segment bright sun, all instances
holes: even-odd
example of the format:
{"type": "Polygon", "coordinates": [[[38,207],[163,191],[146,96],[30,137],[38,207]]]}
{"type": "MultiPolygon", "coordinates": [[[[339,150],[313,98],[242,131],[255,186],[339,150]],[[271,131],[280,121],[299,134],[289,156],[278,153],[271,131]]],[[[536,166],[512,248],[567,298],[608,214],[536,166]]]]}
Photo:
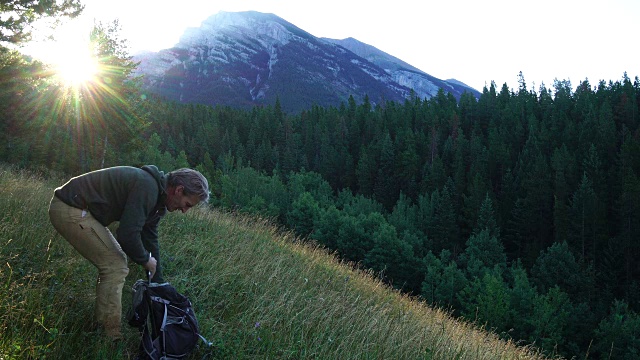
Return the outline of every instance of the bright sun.
{"type": "Polygon", "coordinates": [[[96,59],[92,57],[87,48],[78,47],[74,44],[61,44],[60,48],[61,54],[53,58],[52,64],[54,67],[57,75],[66,83],[73,85],[80,85],[92,80],[98,72],[98,65],[96,59]]]}
{"type": "Polygon", "coordinates": [[[92,55],[87,44],[81,44],[71,41],[62,40],[57,42],[55,46],[57,51],[55,55],[51,55],[49,61],[54,68],[57,76],[59,76],[61,80],[69,85],[77,86],[93,80],[98,71],[98,64],[96,60],[92,55]]]}
{"type": "Polygon", "coordinates": [[[41,61],[50,65],[59,79],[67,85],[77,87],[85,84],[95,79],[99,71],[98,62],[92,54],[88,36],[88,31],[84,29],[70,26],[66,27],[63,26],[57,30],[56,41],[44,41],[32,45],[30,52],[41,61]]]}

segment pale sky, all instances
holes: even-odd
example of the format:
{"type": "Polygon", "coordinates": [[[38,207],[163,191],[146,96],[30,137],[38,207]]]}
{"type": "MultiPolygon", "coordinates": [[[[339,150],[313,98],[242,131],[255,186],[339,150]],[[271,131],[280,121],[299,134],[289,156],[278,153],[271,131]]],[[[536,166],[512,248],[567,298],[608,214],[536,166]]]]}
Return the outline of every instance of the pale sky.
{"type": "Polygon", "coordinates": [[[587,77],[593,87],[601,80],[621,80],[625,71],[632,80],[640,74],[640,50],[637,27],[640,16],[640,0],[547,0],[529,1],[507,0],[459,0],[455,1],[407,0],[382,1],[342,0],[307,1],[297,0],[235,0],[231,1],[201,0],[85,0],[86,8],[84,17],[88,25],[95,19],[108,22],[118,18],[123,29],[122,37],[128,39],[131,52],[169,48],[176,44],[186,27],[198,27],[203,20],[221,11],[241,11],[252,10],[274,14],[317,37],[340,39],[351,37],[380,49],[440,79],[454,78],[480,91],[493,80],[500,88],[505,81],[510,88],[518,88],[517,74],[522,71],[528,88],[538,90],[541,83],[552,90],[554,79],[570,80],[574,88],[587,77]]]}

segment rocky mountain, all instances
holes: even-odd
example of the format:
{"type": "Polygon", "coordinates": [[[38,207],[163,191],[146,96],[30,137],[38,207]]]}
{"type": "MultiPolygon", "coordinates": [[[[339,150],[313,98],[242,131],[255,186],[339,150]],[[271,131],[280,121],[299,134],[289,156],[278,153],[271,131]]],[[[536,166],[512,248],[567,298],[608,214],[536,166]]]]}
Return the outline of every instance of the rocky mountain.
{"type": "Polygon", "coordinates": [[[284,111],[297,112],[310,108],[314,104],[322,106],[338,106],[352,95],[358,104],[367,96],[372,104],[382,103],[387,100],[402,101],[411,94],[411,88],[420,98],[430,98],[441,88],[457,97],[466,91],[479,95],[477,91],[457,82],[444,81],[431,76],[376,48],[353,39],[337,40],[318,38],[275,15],[250,11],[233,13],[221,12],[208,18],[197,28],[188,28],[174,48],[135,55],[134,60],[140,62],[136,73],[144,76],[143,84],[148,91],[182,102],[239,107],[274,104],[277,97],[284,111]]]}
{"type": "Polygon", "coordinates": [[[356,54],[362,57],[381,68],[391,76],[394,81],[415,91],[417,96],[421,98],[430,98],[436,95],[441,87],[445,92],[449,92],[458,98],[465,91],[472,93],[477,97],[481,96],[478,91],[455,79],[442,80],[434,77],[411,65],[370,45],[361,42],[353,38],[349,38],[341,40],[322,38],[327,41],[340,45],[356,54]]]}

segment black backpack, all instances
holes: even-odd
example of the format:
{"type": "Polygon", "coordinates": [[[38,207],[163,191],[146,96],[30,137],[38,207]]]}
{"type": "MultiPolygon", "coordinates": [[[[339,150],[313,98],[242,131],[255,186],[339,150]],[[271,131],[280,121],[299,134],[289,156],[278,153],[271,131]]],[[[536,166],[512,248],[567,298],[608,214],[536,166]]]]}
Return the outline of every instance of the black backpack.
{"type": "Polygon", "coordinates": [[[187,357],[194,349],[200,337],[208,346],[212,345],[205,338],[200,335],[198,322],[189,299],[180,293],[169,283],[153,283],[139,279],[133,286],[133,299],[132,306],[127,315],[127,319],[130,326],[138,328],[142,334],[139,359],[163,360],[168,359],[182,359],[187,357]]]}

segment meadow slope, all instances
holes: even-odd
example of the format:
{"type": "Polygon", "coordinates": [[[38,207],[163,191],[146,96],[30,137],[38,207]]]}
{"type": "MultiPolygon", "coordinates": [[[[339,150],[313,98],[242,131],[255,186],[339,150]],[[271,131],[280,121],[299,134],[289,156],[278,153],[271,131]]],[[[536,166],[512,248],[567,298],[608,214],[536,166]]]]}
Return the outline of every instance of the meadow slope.
{"type": "MultiPolygon", "coordinates": [[[[335,256],[276,227],[269,221],[200,208],[185,214],[169,214],[161,225],[161,246],[166,278],[193,301],[204,336],[215,344],[211,349],[200,347],[192,358],[230,359],[545,359],[535,348],[518,346],[512,342],[500,340],[493,334],[473,324],[453,319],[446,312],[392,290],[371,274],[339,261],[335,256]]],[[[63,181],[55,176],[18,170],[0,164],[0,202],[4,210],[0,214],[0,359],[50,358],[103,359],[134,358],[139,339],[138,332],[123,325],[127,341],[114,345],[97,335],[89,325],[92,316],[96,270],[77,254],[55,231],[48,221],[47,208],[53,189],[63,181]]],[[[126,290],[142,275],[141,267],[133,265],[125,286],[126,290]]],[[[129,291],[124,292],[124,309],[128,308],[130,301],[129,291]]]]}

